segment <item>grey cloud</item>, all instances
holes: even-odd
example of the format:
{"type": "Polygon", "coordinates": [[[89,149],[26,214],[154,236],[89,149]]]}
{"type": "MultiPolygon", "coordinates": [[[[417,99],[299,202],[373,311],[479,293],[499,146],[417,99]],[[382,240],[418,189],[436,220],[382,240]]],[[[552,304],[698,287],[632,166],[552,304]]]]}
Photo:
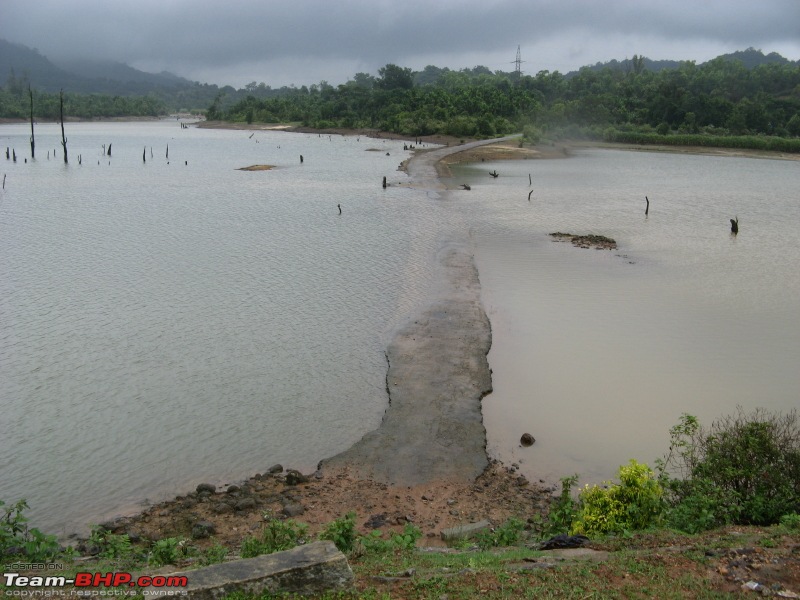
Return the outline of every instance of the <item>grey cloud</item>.
{"type": "Polygon", "coordinates": [[[510,55],[519,43],[523,48],[540,48],[546,43],[562,50],[561,63],[569,62],[571,53],[577,58],[588,57],[583,64],[609,59],[602,50],[623,35],[641,40],[638,52],[648,56],[648,47],[705,43],[711,48],[728,47],[732,50],[779,43],[792,48],[800,48],[800,2],[796,0],[680,0],[664,1],[596,0],[393,0],[298,0],[292,1],[236,0],[226,3],[207,0],[69,0],[1,0],[0,5],[0,37],[37,48],[51,58],[68,55],[111,59],[136,64],[158,64],[179,74],[225,68],[239,71],[248,64],[288,63],[306,60],[323,72],[327,60],[339,65],[361,64],[374,69],[390,61],[399,64],[436,64],[425,57],[448,58],[453,64],[437,64],[459,68],[459,56],[510,55]]]}

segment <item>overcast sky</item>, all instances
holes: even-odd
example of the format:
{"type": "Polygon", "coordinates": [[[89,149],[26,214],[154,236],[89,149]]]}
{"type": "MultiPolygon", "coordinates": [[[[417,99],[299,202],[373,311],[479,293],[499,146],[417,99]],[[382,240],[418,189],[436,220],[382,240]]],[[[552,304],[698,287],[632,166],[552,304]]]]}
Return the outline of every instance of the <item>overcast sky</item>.
{"type": "Polygon", "coordinates": [[[326,81],[333,85],[342,84],[358,72],[374,74],[388,62],[419,71],[428,64],[455,69],[484,65],[493,70],[512,71],[519,45],[523,72],[533,75],[542,70],[567,72],[589,64],[640,55],[653,59],[695,60],[698,64],[724,53],[755,47],[767,53],[775,51],[792,60],[800,60],[800,0],[272,0],[0,0],[0,38],[35,48],[48,58],[73,57],[116,60],[152,73],[166,70],[195,81],[240,87],[254,80],[275,87],[293,84],[300,86],[326,81]]]}

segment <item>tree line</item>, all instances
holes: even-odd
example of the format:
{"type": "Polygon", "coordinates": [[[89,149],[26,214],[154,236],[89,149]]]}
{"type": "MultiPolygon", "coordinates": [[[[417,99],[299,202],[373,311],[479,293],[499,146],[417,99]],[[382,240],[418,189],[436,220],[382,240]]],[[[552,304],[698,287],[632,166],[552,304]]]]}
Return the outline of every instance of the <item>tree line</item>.
{"type": "Polygon", "coordinates": [[[390,64],[380,69],[377,78],[363,72],[336,88],[325,83],[294,89],[279,97],[259,98],[251,93],[225,108],[222,95],[218,96],[207,112],[208,119],[242,122],[299,122],[308,127],[374,128],[412,136],[441,133],[457,136],[489,137],[523,130],[532,142],[542,137],[581,137],[614,139],[621,136],[678,134],[723,137],[771,136],[786,138],[800,137],[800,66],[793,64],[765,64],[747,70],[741,62],[721,57],[699,66],[692,62],[682,62],[678,68],[651,72],[645,68],[642,58],[634,56],[627,69],[582,69],[568,77],[557,72],[542,71],[533,76],[490,71],[484,67],[455,71],[430,66],[419,72],[390,64]]]}
{"type": "MultiPolygon", "coordinates": [[[[99,94],[64,93],[64,112],[66,116],[84,119],[103,117],[157,117],[168,113],[165,102],[153,95],[139,96],[115,96],[99,94]]],[[[10,81],[0,89],[0,118],[15,119],[29,119],[31,115],[30,95],[32,91],[34,119],[58,120],[60,115],[60,94],[31,90],[26,79],[14,80],[10,81]]]]}
{"type": "MultiPolygon", "coordinates": [[[[545,70],[531,76],[479,68],[457,70],[428,66],[420,72],[388,63],[375,76],[360,72],[344,84],[333,86],[324,81],[311,86],[274,88],[253,82],[240,90],[210,86],[168,101],[154,93],[146,96],[115,96],[100,94],[65,94],[65,114],[79,118],[163,115],[182,103],[189,105],[205,97],[207,119],[237,122],[292,122],[315,128],[371,128],[412,136],[444,134],[460,137],[488,137],[523,131],[528,142],[565,137],[648,143],[696,143],[700,135],[708,145],[735,145],[741,147],[773,147],[764,140],[781,137],[780,149],[797,152],[800,138],[800,65],[790,62],[761,64],[748,69],[741,61],[722,56],[699,66],[690,61],[657,71],[648,69],[646,58],[637,57],[601,68],[596,65],[565,75],[545,70]]],[[[11,76],[0,90],[0,117],[29,119],[28,81],[11,76]]],[[[35,117],[46,119],[57,118],[58,95],[34,91],[35,117]]]]}

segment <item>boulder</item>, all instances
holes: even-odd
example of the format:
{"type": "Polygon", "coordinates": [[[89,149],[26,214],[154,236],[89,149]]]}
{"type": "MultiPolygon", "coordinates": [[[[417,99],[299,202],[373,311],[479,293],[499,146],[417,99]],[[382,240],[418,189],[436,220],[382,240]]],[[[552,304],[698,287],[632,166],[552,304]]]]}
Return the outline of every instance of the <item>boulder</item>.
{"type": "Polygon", "coordinates": [[[192,528],[192,539],[200,539],[207,538],[214,534],[216,531],[215,525],[208,521],[198,521],[192,528]]]}
{"type": "Polygon", "coordinates": [[[288,485],[295,485],[303,483],[306,483],[310,480],[304,475],[296,470],[291,469],[286,472],[285,479],[285,483],[288,485]]]}
{"type": "Polygon", "coordinates": [[[184,587],[144,588],[141,593],[147,599],[161,600],[164,596],[185,592],[183,597],[195,600],[217,600],[236,592],[253,597],[279,595],[296,595],[318,597],[330,592],[346,592],[352,589],[353,574],[345,557],[331,541],[319,541],[286,551],[218,564],[188,572],[171,574],[164,577],[186,577],[188,584],[184,587]]]}
{"type": "Polygon", "coordinates": [[[466,524],[447,529],[441,531],[441,538],[446,541],[457,540],[469,537],[481,531],[487,530],[491,527],[491,523],[487,520],[482,520],[478,522],[466,524]]]}
{"type": "Polygon", "coordinates": [[[282,510],[282,514],[288,517],[295,517],[304,514],[305,510],[301,504],[297,503],[291,503],[285,505],[282,510]]]}

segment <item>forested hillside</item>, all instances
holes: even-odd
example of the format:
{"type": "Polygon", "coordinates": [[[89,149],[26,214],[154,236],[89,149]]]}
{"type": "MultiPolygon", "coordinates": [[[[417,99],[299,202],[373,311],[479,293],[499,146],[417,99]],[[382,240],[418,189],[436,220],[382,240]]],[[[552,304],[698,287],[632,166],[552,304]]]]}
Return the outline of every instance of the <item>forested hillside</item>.
{"type": "MultiPolygon", "coordinates": [[[[347,83],[334,87],[323,81],[316,85],[275,89],[254,81],[241,89],[189,82],[169,74],[144,74],[121,64],[97,63],[71,64],[84,75],[73,75],[83,86],[88,81],[100,82],[94,94],[81,93],[76,83],[65,89],[65,114],[78,118],[136,116],[155,116],[180,110],[205,109],[208,119],[241,122],[294,122],[317,128],[374,128],[413,136],[440,133],[464,137],[485,137],[523,131],[530,143],[544,138],[577,137],[632,142],[726,145],[797,151],[800,133],[800,63],[750,48],[697,65],[693,62],[654,61],[635,55],[629,59],[590,66],[568,74],[546,71],[522,76],[481,67],[456,71],[431,65],[418,72],[389,63],[376,74],[357,73],[347,83]],[[128,77],[127,84],[114,80],[113,76],[128,77]],[[142,89],[150,90],[145,94],[130,93],[142,89]]],[[[66,74],[35,51],[3,42],[26,60],[32,72],[21,73],[12,68],[0,93],[0,118],[29,118],[32,92],[35,118],[57,117],[58,95],[51,88],[36,86],[37,80],[57,81],[66,74]]]]}
{"type": "Polygon", "coordinates": [[[313,127],[375,128],[410,135],[443,134],[484,137],[524,130],[531,141],[546,137],[561,136],[635,140],[636,135],[699,134],[715,137],[747,136],[800,137],[800,65],[772,62],[748,69],[738,60],[721,57],[699,66],[691,62],[680,63],[676,69],[647,70],[644,57],[632,57],[629,70],[607,67],[601,69],[585,68],[569,76],[547,71],[518,78],[508,73],[492,73],[482,68],[458,71],[429,67],[418,73],[391,64],[383,67],[376,78],[361,72],[344,85],[333,87],[325,84],[296,90],[281,98],[246,97],[225,110],[218,99],[208,110],[209,119],[255,122],[298,121],[313,127]]]}

